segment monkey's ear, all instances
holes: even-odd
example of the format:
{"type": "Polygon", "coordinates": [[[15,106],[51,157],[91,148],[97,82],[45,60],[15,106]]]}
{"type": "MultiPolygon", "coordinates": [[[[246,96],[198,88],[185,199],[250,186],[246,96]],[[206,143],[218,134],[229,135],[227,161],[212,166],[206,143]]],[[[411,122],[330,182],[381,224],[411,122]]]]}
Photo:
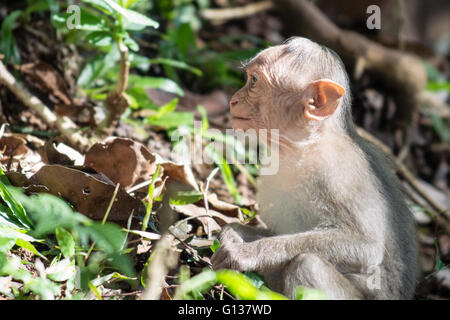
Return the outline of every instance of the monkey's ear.
{"type": "Polygon", "coordinates": [[[340,100],[345,94],[345,89],[340,85],[333,81],[326,79],[319,79],[321,80],[312,81],[309,85],[308,90],[310,98],[304,110],[304,114],[306,118],[313,120],[320,121],[324,120],[332,115],[338,107],[340,100]]]}

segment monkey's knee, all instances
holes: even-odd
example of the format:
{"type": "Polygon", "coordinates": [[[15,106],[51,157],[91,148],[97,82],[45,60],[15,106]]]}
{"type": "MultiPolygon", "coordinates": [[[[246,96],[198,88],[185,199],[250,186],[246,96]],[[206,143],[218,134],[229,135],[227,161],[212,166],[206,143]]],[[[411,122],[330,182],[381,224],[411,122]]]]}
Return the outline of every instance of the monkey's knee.
{"type": "Polygon", "coordinates": [[[352,299],[361,298],[361,295],[351,282],[338,271],[334,267],[331,263],[315,254],[306,253],[296,256],[287,266],[284,273],[284,288],[283,293],[294,299],[297,287],[301,286],[318,289],[322,291],[328,299],[352,299]]]}

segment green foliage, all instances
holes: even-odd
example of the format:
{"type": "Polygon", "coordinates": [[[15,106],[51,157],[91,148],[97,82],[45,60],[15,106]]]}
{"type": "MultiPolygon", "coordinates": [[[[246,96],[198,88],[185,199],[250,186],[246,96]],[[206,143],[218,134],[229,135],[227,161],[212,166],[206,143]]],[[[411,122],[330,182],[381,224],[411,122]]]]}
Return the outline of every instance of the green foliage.
{"type": "Polygon", "coordinates": [[[437,115],[432,114],[431,117],[431,123],[434,130],[442,141],[450,141],[450,128],[448,122],[447,122],[443,119],[437,115]]]}
{"type": "Polygon", "coordinates": [[[219,249],[220,247],[220,243],[218,239],[215,239],[213,243],[210,247],[210,248],[213,253],[219,249]]]}
{"type": "Polygon", "coordinates": [[[144,203],[146,207],[146,214],[143,220],[142,227],[142,231],[146,230],[148,226],[148,222],[150,218],[150,216],[152,212],[153,205],[154,191],[156,180],[160,171],[160,165],[158,165],[152,177],[152,180],[150,184],[148,189],[148,193],[147,198],[148,196],[148,202],[144,202],[144,203]]]}
{"type": "Polygon", "coordinates": [[[435,237],[434,241],[435,249],[436,250],[435,267],[436,271],[439,271],[445,268],[446,266],[442,260],[441,259],[440,253],[439,246],[437,239],[435,237]]]}
{"type": "Polygon", "coordinates": [[[233,270],[225,270],[213,271],[206,269],[203,272],[190,279],[185,280],[177,290],[175,295],[175,299],[195,299],[192,293],[204,292],[216,283],[224,284],[229,292],[238,299],[243,300],[283,300],[288,299],[282,295],[272,291],[266,287],[262,285],[258,289],[254,284],[254,283],[250,278],[243,274],[233,270]]]}
{"type": "Polygon", "coordinates": [[[241,208],[241,210],[248,219],[253,219],[255,217],[256,213],[255,211],[249,210],[245,208],[241,208]]]}
{"type": "MultiPolygon", "coordinates": [[[[255,272],[247,272],[243,274],[233,270],[225,270],[213,271],[205,268],[201,273],[191,278],[189,276],[189,269],[185,266],[180,269],[179,277],[181,286],[177,288],[174,299],[203,300],[203,293],[210,289],[214,284],[223,284],[228,291],[236,298],[240,300],[286,300],[286,297],[269,289],[266,285],[263,278],[255,272]]],[[[296,290],[296,300],[322,300],[326,299],[326,295],[321,291],[316,289],[299,286],[296,290]]]]}
{"type": "Polygon", "coordinates": [[[33,223],[27,215],[21,203],[17,201],[8,189],[9,182],[6,176],[0,167],[0,195],[2,199],[6,205],[0,203],[0,219],[5,220],[10,223],[12,223],[23,229],[28,230],[32,227],[33,223]]]}
{"type": "Polygon", "coordinates": [[[169,202],[174,205],[184,205],[194,203],[198,201],[203,198],[203,194],[200,192],[193,190],[195,191],[177,191],[173,193],[170,197],[169,202]]]}
{"type": "Polygon", "coordinates": [[[135,277],[135,272],[128,257],[122,253],[122,246],[125,240],[125,235],[119,227],[110,223],[102,224],[91,220],[81,214],[74,212],[66,202],[52,195],[42,194],[31,196],[24,195],[20,189],[5,185],[6,178],[2,172],[0,182],[1,192],[1,200],[8,204],[8,213],[0,218],[0,276],[10,276],[24,284],[23,288],[16,292],[3,293],[12,297],[17,297],[31,293],[39,296],[43,299],[53,299],[62,294],[62,282],[71,290],[66,290],[65,295],[69,297],[76,291],[85,292],[91,285],[91,281],[107,267],[113,268],[130,277],[135,277]],[[34,262],[41,275],[37,277],[21,266],[20,259],[15,254],[5,255],[16,246],[27,249],[46,261],[50,256],[48,252],[45,256],[36,249],[32,242],[47,246],[57,255],[46,269],[41,262],[34,262]],[[95,243],[95,252],[86,265],[83,256],[90,243],[95,243]],[[75,280],[77,276],[81,278],[79,285],[75,287],[75,280]],[[26,217],[28,224],[23,223],[26,217]],[[53,240],[55,236],[57,245],[53,240]]]}
{"type": "Polygon", "coordinates": [[[15,28],[15,24],[17,20],[21,16],[22,12],[21,10],[17,10],[12,12],[4,19],[0,29],[0,50],[5,56],[5,61],[8,62],[10,61],[16,64],[20,64],[20,57],[17,46],[16,42],[13,35],[13,29],[15,28]]]}

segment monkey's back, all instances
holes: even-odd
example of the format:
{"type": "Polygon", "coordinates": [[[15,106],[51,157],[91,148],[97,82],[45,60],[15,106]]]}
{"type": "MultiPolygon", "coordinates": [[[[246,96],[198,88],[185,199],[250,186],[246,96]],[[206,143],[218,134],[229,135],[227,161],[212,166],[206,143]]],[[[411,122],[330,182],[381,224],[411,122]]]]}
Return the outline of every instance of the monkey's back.
{"type": "Polygon", "coordinates": [[[393,164],[384,154],[384,153],[371,143],[358,136],[355,139],[363,152],[364,152],[374,174],[377,178],[382,189],[383,196],[385,197],[388,208],[385,239],[385,253],[383,261],[381,265],[381,290],[375,290],[370,298],[379,299],[409,299],[413,298],[416,285],[420,270],[418,256],[418,248],[412,213],[407,207],[399,180],[393,173],[393,164]]]}

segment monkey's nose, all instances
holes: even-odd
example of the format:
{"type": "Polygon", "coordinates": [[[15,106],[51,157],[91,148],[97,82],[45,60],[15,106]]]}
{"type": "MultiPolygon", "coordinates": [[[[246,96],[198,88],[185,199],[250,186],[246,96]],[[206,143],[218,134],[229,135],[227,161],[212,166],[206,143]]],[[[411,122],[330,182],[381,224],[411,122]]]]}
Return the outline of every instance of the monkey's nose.
{"type": "Polygon", "coordinates": [[[236,104],[237,106],[238,100],[231,100],[230,103],[230,108],[234,107],[236,104]]]}

